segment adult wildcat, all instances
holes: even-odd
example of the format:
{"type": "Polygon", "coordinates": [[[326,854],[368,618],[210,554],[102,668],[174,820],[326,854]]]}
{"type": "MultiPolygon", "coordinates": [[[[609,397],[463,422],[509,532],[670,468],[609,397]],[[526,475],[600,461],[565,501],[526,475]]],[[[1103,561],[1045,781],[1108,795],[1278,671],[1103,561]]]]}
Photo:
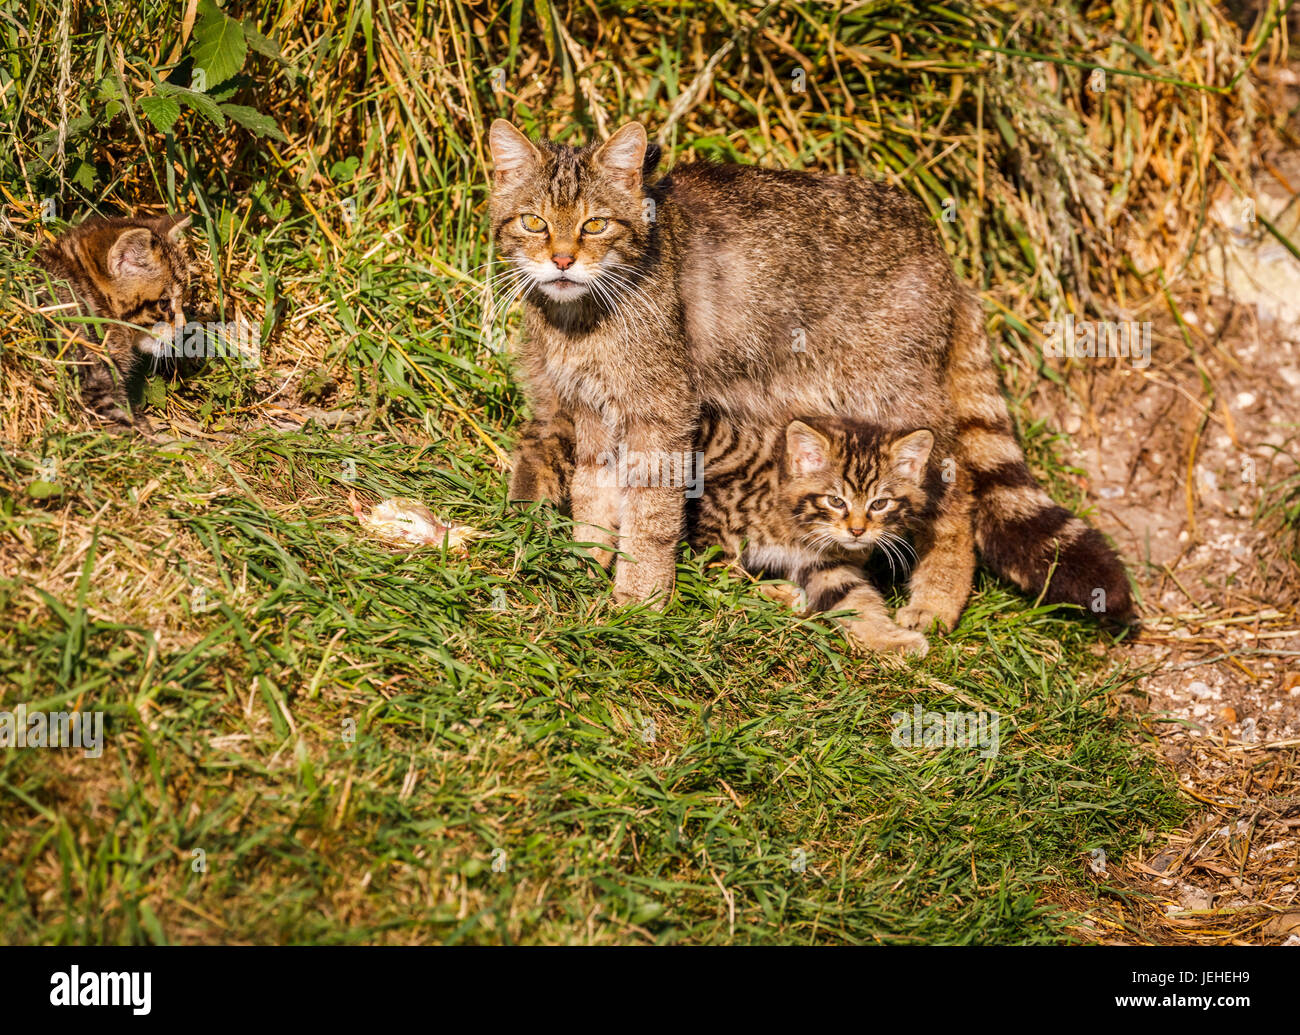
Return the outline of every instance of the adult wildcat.
{"type": "Polygon", "coordinates": [[[988,354],[979,303],[959,281],[925,210],[915,199],[890,186],[853,177],[703,163],[679,166],[657,183],[647,184],[647,137],[640,124],[625,125],[602,144],[579,148],[529,140],[507,121],[495,121],[489,135],[494,167],[490,211],[497,246],[524,298],[526,338],[520,364],[533,417],[517,453],[512,498],[569,497],[579,539],[599,544],[598,557],[608,564],[617,538],[616,600],[665,600],[673,588],[676,548],[683,530],[684,487],[641,477],[622,487],[602,477],[601,458],[621,450],[647,467],[690,451],[702,406],[738,420],[772,423],[795,411],[931,430],[935,457],[952,461],[934,519],[919,536],[909,604],[896,617],[904,628],[953,627],[968,597],[977,545],[990,568],[1047,600],[1103,607],[1110,619],[1130,620],[1131,604],[1125,571],[1102,537],[1058,506],[1038,487],[1025,464],[988,354]],[[573,468],[565,466],[571,440],[573,468]]]}
{"type": "Polygon", "coordinates": [[[36,261],[50,274],[56,299],[67,308],[112,322],[67,324],[72,336],[82,341],[77,347],[83,402],[100,420],[111,425],[129,426],[146,433],[152,429],[144,415],[129,413],[127,385],[142,355],[163,355],[174,339],[175,327],[184,323],[183,300],[188,280],[188,267],[182,236],[191,218],[164,217],[90,218],[41,248],[36,261]]]}

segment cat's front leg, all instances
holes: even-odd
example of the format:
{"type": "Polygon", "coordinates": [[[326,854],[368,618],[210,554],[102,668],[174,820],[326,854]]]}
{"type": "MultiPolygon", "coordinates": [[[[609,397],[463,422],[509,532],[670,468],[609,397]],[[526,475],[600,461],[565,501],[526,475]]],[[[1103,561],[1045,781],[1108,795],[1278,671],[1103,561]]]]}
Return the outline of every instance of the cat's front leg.
{"type": "Polygon", "coordinates": [[[684,531],[686,482],[693,477],[694,454],[691,450],[690,421],[685,416],[667,423],[631,422],[626,437],[623,464],[626,484],[620,552],[615,581],[615,600],[620,603],[649,601],[657,608],[662,608],[672,596],[675,583],[677,549],[684,531]]]}
{"type": "Polygon", "coordinates": [[[613,550],[617,540],[623,509],[623,490],[618,475],[618,439],[614,429],[593,411],[584,409],[575,413],[573,418],[575,463],[570,493],[574,528],[573,535],[576,542],[593,543],[592,556],[607,569],[614,560],[613,550]]]}
{"type": "Polygon", "coordinates": [[[944,500],[941,511],[930,526],[916,535],[916,546],[919,560],[910,580],[910,601],[896,613],[896,622],[905,628],[926,631],[936,624],[941,631],[949,631],[955,627],[970,595],[976,566],[971,511],[972,500],[967,487],[961,482],[953,485],[944,500]]]}
{"type": "Polygon", "coordinates": [[[559,508],[569,503],[575,464],[575,429],[572,417],[561,403],[553,385],[546,374],[544,364],[534,363],[524,380],[525,394],[533,418],[524,424],[512,455],[508,495],[510,501],[548,501],[559,508]]]}
{"type": "Polygon", "coordinates": [[[854,642],[873,651],[924,656],[930,647],[926,637],[918,632],[900,627],[891,619],[881,595],[863,576],[860,570],[850,565],[839,565],[812,571],[801,580],[806,597],[808,613],[849,610],[856,613],[837,619],[854,642]]]}
{"type": "Polygon", "coordinates": [[[98,421],[113,428],[134,429],[146,436],[152,435],[153,427],[143,413],[131,411],[128,393],[128,378],[137,358],[132,346],[119,351],[121,356],[115,353],[110,336],[106,357],[82,345],[78,350],[82,402],[98,421]]]}
{"type": "Polygon", "coordinates": [[[511,456],[511,473],[508,490],[508,499],[513,502],[545,501],[560,508],[569,503],[575,463],[575,437],[573,423],[566,414],[558,413],[547,420],[531,420],[524,425],[511,456]]]}

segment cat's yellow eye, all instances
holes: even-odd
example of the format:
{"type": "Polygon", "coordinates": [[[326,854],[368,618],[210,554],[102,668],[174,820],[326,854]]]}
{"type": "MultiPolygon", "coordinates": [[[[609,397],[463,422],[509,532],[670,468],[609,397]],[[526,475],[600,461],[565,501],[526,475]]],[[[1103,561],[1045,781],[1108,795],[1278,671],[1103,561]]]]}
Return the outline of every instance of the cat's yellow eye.
{"type": "Polygon", "coordinates": [[[827,505],[833,509],[841,510],[846,508],[845,502],[842,498],[835,496],[827,496],[825,499],[827,505]]]}
{"type": "Polygon", "coordinates": [[[603,233],[609,222],[607,218],[592,218],[584,222],[581,229],[583,233],[593,235],[603,233]]]}
{"type": "Polygon", "coordinates": [[[880,513],[885,511],[893,504],[893,500],[889,498],[881,498],[872,502],[869,509],[874,512],[880,513]]]}
{"type": "Polygon", "coordinates": [[[533,214],[524,214],[520,217],[521,224],[525,230],[534,233],[539,233],[547,230],[547,222],[538,216],[533,214]]]}

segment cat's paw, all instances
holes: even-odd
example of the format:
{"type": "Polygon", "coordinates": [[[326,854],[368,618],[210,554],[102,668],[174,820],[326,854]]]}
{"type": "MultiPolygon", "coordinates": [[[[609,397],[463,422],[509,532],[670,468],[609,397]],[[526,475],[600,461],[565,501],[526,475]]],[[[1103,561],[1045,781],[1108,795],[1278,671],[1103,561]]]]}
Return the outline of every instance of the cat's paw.
{"type": "Polygon", "coordinates": [[[937,605],[920,602],[913,602],[898,610],[895,616],[895,623],[905,629],[928,632],[937,626],[938,631],[947,632],[954,628],[960,615],[959,610],[941,604],[937,605]]]}
{"type": "Polygon", "coordinates": [[[648,599],[615,590],[613,600],[616,606],[623,607],[644,604],[654,611],[662,611],[667,604],[668,596],[662,593],[655,595],[648,599]]]}
{"type": "Polygon", "coordinates": [[[508,501],[515,504],[525,504],[533,502],[544,502],[561,509],[568,503],[568,485],[564,472],[534,462],[515,460],[516,465],[511,475],[508,488],[508,501]]]}
{"type": "Polygon", "coordinates": [[[928,652],[930,645],[928,639],[921,633],[900,628],[897,632],[880,637],[872,647],[877,651],[918,658],[924,657],[928,652]]]}
{"type": "Polygon", "coordinates": [[[623,559],[617,564],[613,600],[620,605],[647,603],[653,610],[662,610],[672,596],[675,584],[675,565],[668,567],[659,566],[657,571],[652,566],[623,559]]]}
{"type": "Polygon", "coordinates": [[[528,422],[511,458],[508,500],[515,503],[545,502],[562,509],[569,504],[570,486],[573,475],[573,429],[566,421],[550,424],[528,422]]]}
{"type": "Polygon", "coordinates": [[[807,593],[797,586],[786,583],[763,583],[758,588],[759,592],[769,599],[788,608],[797,613],[803,613],[808,607],[807,593]]]}
{"type": "Polygon", "coordinates": [[[929,649],[929,641],[923,634],[902,628],[890,622],[866,622],[858,621],[845,623],[847,630],[855,642],[861,646],[878,653],[919,658],[925,656],[929,649]]]}
{"type": "Polygon", "coordinates": [[[616,555],[614,549],[616,537],[608,531],[593,525],[579,523],[574,526],[572,536],[575,543],[584,544],[580,549],[581,553],[592,558],[603,568],[608,571],[613,563],[616,555]]]}

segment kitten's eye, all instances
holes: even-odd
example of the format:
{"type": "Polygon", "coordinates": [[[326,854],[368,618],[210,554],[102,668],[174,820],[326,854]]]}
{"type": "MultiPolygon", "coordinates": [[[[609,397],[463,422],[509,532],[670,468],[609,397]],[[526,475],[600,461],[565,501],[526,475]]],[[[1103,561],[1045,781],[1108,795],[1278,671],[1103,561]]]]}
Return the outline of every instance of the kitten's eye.
{"type": "Polygon", "coordinates": [[[892,506],[894,501],[890,498],[881,498],[872,502],[870,506],[870,511],[879,513],[884,512],[892,506]]]}
{"type": "Polygon", "coordinates": [[[595,235],[604,232],[608,224],[608,219],[604,218],[593,218],[585,221],[581,228],[583,233],[595,235]]]}
{"type": "Polygon", "coordinates": [[[826,503],[832,509],[842,510],[847,508],[844,500],[837,496],[828,496],[824,498],[826,503]]]}
{"type": "Polygon", "coordinates": [[[538,216],[533,214],[523,214],[520,218],[521,224],[525,230],[534,233],[544,232],[547,228],[547,222],[538,216]]]}

